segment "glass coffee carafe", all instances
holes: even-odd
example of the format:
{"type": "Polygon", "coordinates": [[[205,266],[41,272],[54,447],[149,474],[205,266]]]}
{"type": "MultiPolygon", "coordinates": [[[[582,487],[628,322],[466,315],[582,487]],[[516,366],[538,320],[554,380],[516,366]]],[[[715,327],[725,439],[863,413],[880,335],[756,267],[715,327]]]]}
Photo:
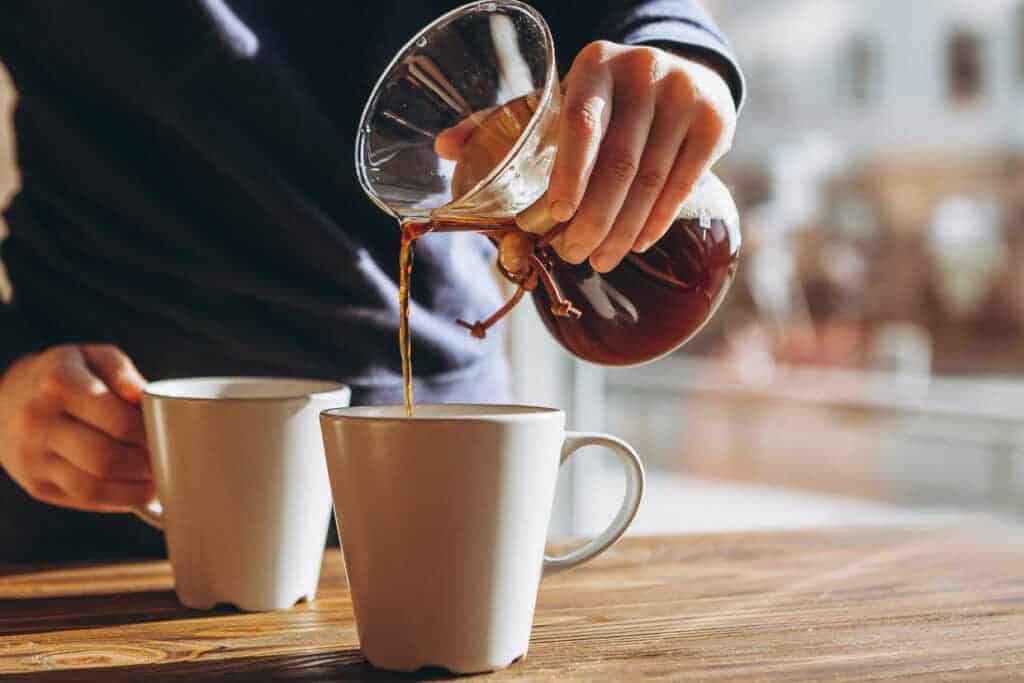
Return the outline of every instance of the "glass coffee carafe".
{"type": "MultiPolygon", "coordinates": [[[[562,260],[551,245],[564,228],[548,216],[544,195],[555,155],[560,88],[551,33],[543,18],[531,6],[512,0],[472,3],[444,15],[420,32],[399,52],[377,84],[364,110],[356,145],[356,168],[367,196],[402,224],[404,233],[402,273],[406,281],[412,260],[406,248],[413,239],[438,231],[475,231],[487,236],[498,246],[498,268],[518,288],[510,301],[486,321],[457,321],[479,337],[529,291],[549,332],[568,350],[584,360],[607,365],[631,365],[653,360],[679,347],[692,337],[714,313],[734,277],[741,240],[736,208],[726,187],[711,173],[704,174],[666,234],[644,253],[630,253],[612,272],[601,274],[586,263],[575,265],[562,260]],[[460,141],[453,154],[450,140],[460,141]]],[[[407,358],[409,341],[406,327],[402,343],[407,358]]]]}

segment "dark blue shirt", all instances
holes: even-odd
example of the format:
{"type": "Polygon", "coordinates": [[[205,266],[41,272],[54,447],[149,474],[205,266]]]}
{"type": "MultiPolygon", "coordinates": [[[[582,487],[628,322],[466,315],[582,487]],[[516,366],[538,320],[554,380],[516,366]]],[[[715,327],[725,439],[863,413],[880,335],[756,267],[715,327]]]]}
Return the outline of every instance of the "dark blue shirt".
{"type": "MultiPolygon", "coordinates": [[[[352,385],[354,402],[399,402],[402,393],[397,339],[397,226],[366,199],[353,172],[354,134],[365,99],[393,55],[416,30],[458,3],[408,0],[325,1],[57,2],[5,2],[0,27],[0,55],[19,93],[14,124],[23,186],[4,215],[11,231],[1,250],[14,287],[14,303],[0,308],[0,369],[25,352],[67,342],[106,342],[121,346],[149,379],[206,374],[273,374],[342,380],[352,385]]],[[[472,235],[434,235],[418,244],[414,275],[414,360],[419,400],[501,400],[505,391],[500,333],[481,343],[453,324],[454,319],[482,320],[500,306],[486,240],[472,235]]],[[[627,43],[670,43],[721,60],[738,103],[743,85],[724,39],[697,4],[688,0],[535,2],[552,26],[563,72],[581,46],[599,37],[627,43]]],[[[30,506],[9,482],[0,482],[0,546],[17,531],[97,549],[96,534],[108,534],[111,545],[138,550],[131,538],[149,538],[140,526],[131,537],[109,525],[109,519],[38,506],[28,514],[8,515],[8,509],[30,506]],[[84,523],[96,533],[78,534],[84,523]]]]}

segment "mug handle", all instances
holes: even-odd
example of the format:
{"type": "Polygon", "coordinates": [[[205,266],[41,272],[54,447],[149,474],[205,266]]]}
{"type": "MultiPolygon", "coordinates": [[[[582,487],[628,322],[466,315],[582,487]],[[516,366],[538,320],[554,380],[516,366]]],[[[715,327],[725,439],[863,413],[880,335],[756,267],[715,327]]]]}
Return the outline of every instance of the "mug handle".
{"type": "Polygon", "coordinates": [[[600,433],[567,432],[561,453],[560,466],[567,462],[571,456],[581,448],[592,445],[604,446],[616,454],[626,467],[626,487],[624,499],[618,512],[608,527],[598,536],[582,547],[559,557],[544,556],[543,575],[547,576],[560,572],[592,559],[606,550],[621,537],[635,517],[643,495],[645,478],[643,465],[635,450],[628,444],[619,438],[600,433]]]}
{"type": "Polygon", "coordinates": [[[145,523],[159,530],[164,530],[163,519],[163,509],[162,505],[158,500],[154,499],[143,507],[134,510],[134,514],[145,523]]]}

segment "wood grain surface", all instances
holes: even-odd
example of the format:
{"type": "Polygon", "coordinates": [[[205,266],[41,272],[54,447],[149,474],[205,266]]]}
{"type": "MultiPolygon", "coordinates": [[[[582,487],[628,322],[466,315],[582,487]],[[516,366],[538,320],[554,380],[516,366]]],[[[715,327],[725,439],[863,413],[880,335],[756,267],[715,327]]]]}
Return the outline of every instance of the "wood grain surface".
{"type": "MultiPolygon", "coordinates": [[[[627,539],[590,564],[543,582],[528,658],[485,679],[497,681],[761,681],[1024,680],[1024,528],[862,529],[627,539]]],[[[361,658],[340,556],[334,551],[327,554],[319,595],[314,602],[276,613],[248,614],[225,608],[209,612],[190,611],[175,602],[169,565],[155,562],[76,567],[7,567],[0,569],[0,671],[6,681],[112,681],[186,679],[328,681],[442,679],[445,672],[427,670],[411,678],[374,670],[361,658]]]]}

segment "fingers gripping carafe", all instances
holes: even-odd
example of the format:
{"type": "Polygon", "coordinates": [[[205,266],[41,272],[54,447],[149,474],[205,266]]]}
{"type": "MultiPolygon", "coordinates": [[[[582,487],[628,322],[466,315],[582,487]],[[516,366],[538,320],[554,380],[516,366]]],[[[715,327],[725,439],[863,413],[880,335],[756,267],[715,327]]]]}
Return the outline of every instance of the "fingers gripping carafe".
{"type": "MultiPolygon", "coordinates": [[[[643,253],[629,253],[614,270],[601,274],[585,263],[576,266],[561,259],[555,248],[566,225],[555,223],[547,213],[544,194],[556,151],[556,134],[561,94],[551,34],[544,20],[532,7],[513,0],[472,3],[441,17],[406,44],[379,81],[365,109],[356,144],[357,171],[370,199],[402,222],[406,245],[431,231],[474,231],[488,236],[498,247],[498,269],[517,286],[514,297],[485,321],[458,321],[479,338],[529,292],[548,330],[567,350],[585,360],[606,365],[629,365],[649,361],[674,350],[691,338],[715,312],[735,275],[741,240],[736,207],[725,185],[709,171],[701,177],[666,233],[643,253]]],[[[406,257],[404,273],[412,264],[406,257]]]]}

